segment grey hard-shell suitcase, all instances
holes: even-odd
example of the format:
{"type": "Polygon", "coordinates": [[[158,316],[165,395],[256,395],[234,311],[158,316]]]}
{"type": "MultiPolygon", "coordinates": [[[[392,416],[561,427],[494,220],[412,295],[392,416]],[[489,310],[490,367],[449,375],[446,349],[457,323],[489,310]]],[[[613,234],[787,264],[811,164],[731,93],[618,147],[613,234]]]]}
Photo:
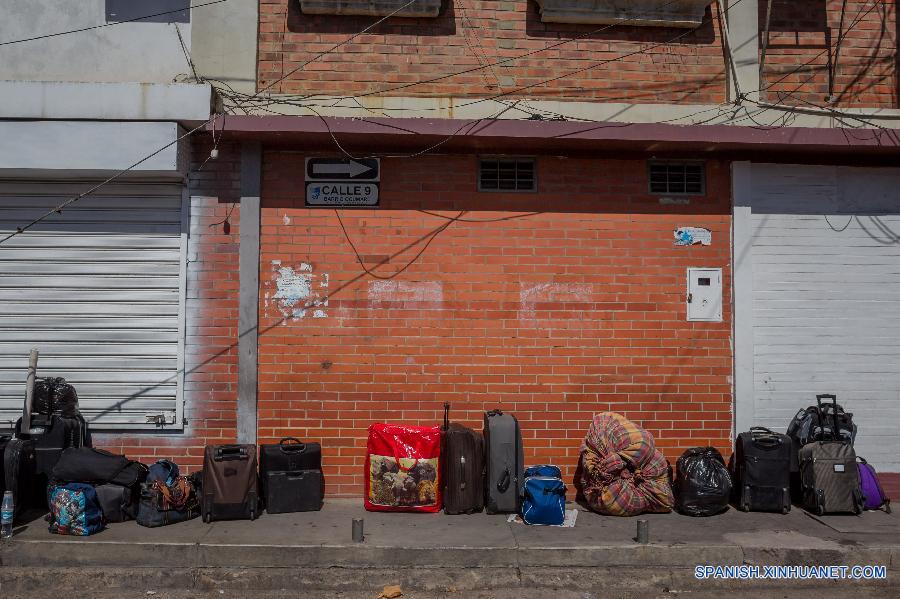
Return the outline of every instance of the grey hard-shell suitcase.
{"type": "Polygon", "coordinates": [[[519,425],[515,417],[496,409],[485,413],[483,434],[485,447],[484,451],[486,471],[485,486],[485,508],[488,513],[519,513],[520,501],[519,490],[523,481],[524,463],[524,453],[519,425]]]}
{"type": "MultiPolygon", "coordinates": [[[[805,445],[799,451],[800,476],[803,504],[806,509],[817,514],[848,512],[859,514],[863,511],[864,499],[861,490],[856,455],[852,445],[832,435],[834,439],[817,441],[805,445]]],[[[839,430],[836,413],[834,413],[834,432],[839,430]]],[[[824,418],[824,414],[821,410],[821,400],[819,400],[820,420],[824,418]]]]}

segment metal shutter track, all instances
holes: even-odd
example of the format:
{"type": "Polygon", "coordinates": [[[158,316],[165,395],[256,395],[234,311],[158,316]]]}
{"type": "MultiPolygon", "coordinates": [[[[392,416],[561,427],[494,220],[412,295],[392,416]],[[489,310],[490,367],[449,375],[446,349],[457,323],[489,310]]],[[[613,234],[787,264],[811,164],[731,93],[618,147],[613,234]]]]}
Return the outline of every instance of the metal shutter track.
{"type": "MultiPolygon", "coordinates": [[[[178,364],[182,241],[182,186],[174,183],[112,183],[0,246],[0,420],[4,426],[21,416],[28,351],[33,347],[40,349],[39,376],[63,376],[76,387],[84,416],[94,428],[148,428],[147,413],[180,413],[178,364]]],[[[24,182],[0,181],[0,229],[4,235],[90,187],[93,182],[24,182]]]]}

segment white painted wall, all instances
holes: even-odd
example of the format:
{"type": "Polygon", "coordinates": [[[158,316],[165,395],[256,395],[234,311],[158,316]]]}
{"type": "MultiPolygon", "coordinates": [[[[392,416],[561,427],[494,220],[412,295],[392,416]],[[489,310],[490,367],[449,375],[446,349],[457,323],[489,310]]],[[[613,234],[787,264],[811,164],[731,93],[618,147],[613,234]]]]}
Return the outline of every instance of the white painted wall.
{"type": "Polygon", "coordinates": [[[855,450],[883,471],[900,472],[900,436],[896,435],[900,414],[900,198],[900,169],[888,169],[739,163],[735,165],[735,293],[744,296],[735,306],[736,388],[736,425],[739,431],[756,424],[783,431],[797,410],[815,403],[815,394],[834,393],[845,410],[852,412],[859,429],[855,450]]]}
{"type": "MultiPolygon", "coordinates": [[[[141,22],[133,22],[45,39],[0,46],[0,80],[82,81],[117,82],[146,82],[169,83],[190,71],[177,37],[174,24],[141,22]]],[[[105,0],[2,0],[0,11],[0,43],[105,24],[105,0]]],[[[191,42],[191,24],[178,24],[189,51],[191,42]]],[[[149,10],[148,15],[158,11],[149,10]]]]}
{"type": "Polygon", "coordinates": [[[182,132],[177,123],[163,122],[31,121],[0,121],[0,177],[29,177],[46,176],[63,177],[73,173],[79,176],[111,174],[126,167],[167,145],[169,146],[133,169],[133,174],[179,177],[186,167],[185,150],[186,139],[174,143],[182,132]]]}

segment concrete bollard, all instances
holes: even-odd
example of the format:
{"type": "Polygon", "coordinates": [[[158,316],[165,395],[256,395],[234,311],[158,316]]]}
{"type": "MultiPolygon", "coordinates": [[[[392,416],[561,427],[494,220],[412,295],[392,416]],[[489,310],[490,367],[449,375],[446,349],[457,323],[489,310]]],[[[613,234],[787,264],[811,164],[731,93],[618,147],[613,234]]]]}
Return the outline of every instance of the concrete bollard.
{"type": "Polygon", "coordinates": [[[361,518],[353,518],[352,523],[352,540],[359,543],[364,542],[364,520],[361,518]]]}
{"type": "Polygon", "coordinates": [[[649,525],[648,521],[640,518],[637,522],[637,534],[636,539],[638,543],[643,544],[649,544],[649,525]]]}

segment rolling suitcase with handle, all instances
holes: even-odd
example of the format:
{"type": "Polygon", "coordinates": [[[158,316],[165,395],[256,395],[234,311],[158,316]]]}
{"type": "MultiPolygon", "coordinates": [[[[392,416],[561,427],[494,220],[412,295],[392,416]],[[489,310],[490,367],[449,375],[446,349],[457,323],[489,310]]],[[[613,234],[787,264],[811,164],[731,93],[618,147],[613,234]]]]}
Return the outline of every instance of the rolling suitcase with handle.
{"type": "MultiPolygon", "coordinates": [[[[849,512],[859,514],[863,510],[865,499],[860,488],[860,481],[856,455],[852,443],[841,438],[837,411],[832,409],[833,423],[829,433],[831,440],[818,440],[803,446],[799,452],[800,478],[803,504],[806,509],[817,514],[849,512]]],[[[820,413],[820,422],[824,422],[826,415],[821,403],[823,398],[835,396],[819,396],[817,398],[820,413]]]]}
{"type": "Polygon", "coordinates": [[[444,488],[444,510],[446,514],[468,514],[481,512],[484,507],[484,484],[485,468],[483,435],[458,423],[450,423],[449,418],[450,403],[444,403],[444,414],[442,460],[444,488]]]}
{"type": "Polygon", "coordinates": [[[516,418],[499,410],[492,410],[485,413],[484,420],[484,433],[486,474],[485,479],[485,506],[488,513],[518,513],[520,505],[520,487],[523,480],[524,464],[524,453],[519,425],[516,418]]]}
{"type": "Polygon", "coordinates": [[[736,442],[733,466],[738,507],[744,511],[770,511],[788,513],[791,507],[790,488],[790,473],[792,457],[792,443],[789,437],[762,427],[752,427],[749,432],[740,433],[736,442]]]}
{"type": "Polygon", "coordinates": [[[202,483],[202,515],[204,521],[236,519],[255,519],[259,513],[257,459],[256,446],[251,444],[243,445],[227,445],[209,446],[205,447],[202,483]]]}

